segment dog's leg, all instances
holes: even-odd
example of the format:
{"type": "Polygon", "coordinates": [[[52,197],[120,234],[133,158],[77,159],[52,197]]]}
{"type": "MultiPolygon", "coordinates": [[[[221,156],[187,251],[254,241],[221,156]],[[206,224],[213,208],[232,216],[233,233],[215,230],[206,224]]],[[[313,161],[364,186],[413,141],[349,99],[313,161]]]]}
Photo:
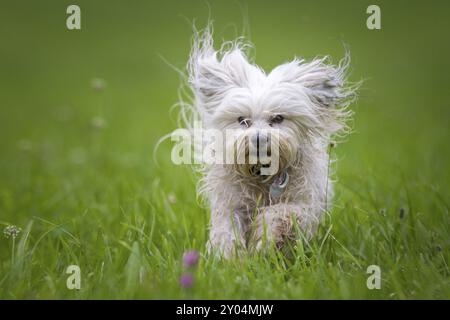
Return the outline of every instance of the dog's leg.
{"type": "Polygon", "coordinates": [[[229,259],[238,255],[242,254],[246,247],[245,238],[245,234],[247,230],[247,224],[245,213],[239,210],[235,210],[234,212],[226,212],[215,210],[212,211],[209,239],[207,246],[209,254],[210,253],[216,254],[225,258],[225,259],[229,259]]]}
{"type": "Polygon", "coordinates": [[[282,203],[270,206],[260,208],[258,213],[253,223],[253,231],[251,236],[249,245],[251,246],[252,251],[258,251],[269,248],[271,243],[278,247],[282,246],[283,242],[286,238],[291,239],[295,236],[295,224],[304,232],[306,239],[310,239],[314,233],[317,227],[319,221],[316,215],[312,214],[311,209],[300,205],[282,203]]]}

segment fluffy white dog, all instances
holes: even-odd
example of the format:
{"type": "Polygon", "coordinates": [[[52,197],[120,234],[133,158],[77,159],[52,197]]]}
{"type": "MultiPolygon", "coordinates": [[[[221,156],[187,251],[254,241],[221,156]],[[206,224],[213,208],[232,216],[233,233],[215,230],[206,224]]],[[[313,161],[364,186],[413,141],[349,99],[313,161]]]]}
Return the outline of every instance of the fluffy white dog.
{"type": "Polygon", "coordinates": [[[229,152],[230,146],[237,149],[237,154],[249,155],[251,145],[258,150],[266,148],[269,156],[278,155],[276,170],[267,175],[262,174],[262,169],[270,165],[259,160],[255,163],[207,164],[202,166],[199,192],[207,201],[211,210],[209,250],[228,259],[248,250],[252,252],[266,248],[272,243],[279,247],[300,229],[308,240],[314,235],[332,192],[329,177],[329,152],[330,138],[334,135],[342,136],[351,113],[347,108],[354,98],[355,86],[346,85],[346,73],[349,63],[348,55],[337,65],[330,64],[328,58],[317,58],[308,62],[297,58],[281,65],[267,73],[251,62],[246,54],[248,47],[241,39],[225,44],[218,50],[214,49],[211,32],[210,28],[196,34],[188,66],[189,84],[195,96],[192,105],[182,104],[187,108],[192,109],[196,118],[201,120],[204,129],[231,130],[238,133],[232,143],[226,143],[225,152],[229,152]],[[277,153],[270,142],[271,130],[277,130],[277,153]]]}

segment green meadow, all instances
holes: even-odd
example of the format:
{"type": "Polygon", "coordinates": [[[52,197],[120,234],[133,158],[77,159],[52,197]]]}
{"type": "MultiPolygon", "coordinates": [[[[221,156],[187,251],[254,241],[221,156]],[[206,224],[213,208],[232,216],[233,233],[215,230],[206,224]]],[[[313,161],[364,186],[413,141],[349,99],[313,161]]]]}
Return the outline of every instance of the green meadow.
{"type": "Polygon", "coordinates": [[[86,1],[4,1],[0,5],[0,298],[5,299],[349,299],[450,299],[449,139],[450,97],[450,40],[450,4],[443,1],[376,1],[381,9],[381,30],[366,29],[367,8],[371,1],[172,1],[86,1]],[[194,20],[198,27],[205,26],[209,18],[214,21],[216,43],[246,34],[254,45],[255,62],[268,70],[297,56],[308,58],[330,55],[336,63],[349,47],[352,58],[350,80],[363,82],[357,102],[353,106],[352,133],[331,152],[337,160],[333,165],[335,183],[334,207],[326,216],[316,238],[309,243],[297,242],[286,252],[272,252],[266,256],[249,256],[229,262],[206,256],[209,211],[196,196],[197,177],[188,166],[177,166],[170,161],[171,141],[166,141],[154,152],[158,140],[178,127],[176,103],[182,78],[173,68],[184,69],[189,55],[194,20]],[[180,276],[186,271],[181,260],[184,252],[191,249],[200,251],[199,264],[190,271],[195,278],[191,288],[180,287],[180,276]],[[66,6],[77,3],[81,9],[81,30],[66,30],[66,6]],[[81,272],[81,289],[69,290],[66,285],[68,265],[79,265],[81,272]],[[369,265],[380,266],[382,288],[370,290],[366,285],[369,265]],[[22,229],[15,238],[6,228],[12,225],[22,229]]]}

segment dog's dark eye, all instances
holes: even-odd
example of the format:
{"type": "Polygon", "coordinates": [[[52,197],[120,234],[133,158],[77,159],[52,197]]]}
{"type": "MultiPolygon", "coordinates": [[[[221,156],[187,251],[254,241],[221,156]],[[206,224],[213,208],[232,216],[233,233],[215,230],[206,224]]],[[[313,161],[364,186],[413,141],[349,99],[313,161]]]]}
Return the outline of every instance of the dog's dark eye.
{"type": "Polygon", "coordinates": [[[282,122],[283,122],[284,118],[282,115],[278,115],[274,116],[271,120],[271,123],[274,124],[278,124],[282,122]]]}
{"type": "Polygon", "coordinates": [[[249,127],[251,124],[250,120],[245,118],[241,116],[241,117],[238,118],[238,121],[241,126],[249,127]]]}

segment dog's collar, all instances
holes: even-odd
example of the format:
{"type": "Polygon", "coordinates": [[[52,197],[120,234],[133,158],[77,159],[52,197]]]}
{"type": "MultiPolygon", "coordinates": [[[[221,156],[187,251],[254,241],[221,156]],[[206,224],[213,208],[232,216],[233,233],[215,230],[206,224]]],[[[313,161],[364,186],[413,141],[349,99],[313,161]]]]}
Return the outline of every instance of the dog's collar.
{"type": "Polygon", "coordinates": [[[276,199],[280,197],[289,183],[289,176],[286,170],[282,172],[275,178],[270,187],[269,193],[272,198],[276,199]]]}

